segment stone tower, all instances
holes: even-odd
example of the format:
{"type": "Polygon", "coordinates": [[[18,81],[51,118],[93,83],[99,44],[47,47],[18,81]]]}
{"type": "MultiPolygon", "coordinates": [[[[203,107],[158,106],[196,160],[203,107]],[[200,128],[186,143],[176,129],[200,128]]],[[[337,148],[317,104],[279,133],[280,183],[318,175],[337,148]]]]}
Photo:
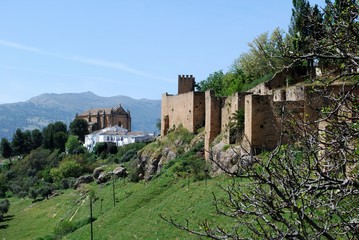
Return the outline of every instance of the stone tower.
{"type": "Polygon", "coordinates": [[[181,94],[194,91],[195,81],[195,77],[194,79],[193,75],[178,75],[178,94],[181,94]]]}

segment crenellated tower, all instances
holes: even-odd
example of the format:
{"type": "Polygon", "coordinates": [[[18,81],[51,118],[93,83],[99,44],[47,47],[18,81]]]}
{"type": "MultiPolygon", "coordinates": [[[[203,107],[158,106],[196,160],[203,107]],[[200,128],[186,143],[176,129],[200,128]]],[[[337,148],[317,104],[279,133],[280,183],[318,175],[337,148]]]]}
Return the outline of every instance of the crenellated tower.
{"type": "Polygon", "coordinates": [[[178,75],[178,94],[181,94],[189,92],[193,92],[194,91],[195,81],[195,77],[194,79],[193,75],[178,75]]]}

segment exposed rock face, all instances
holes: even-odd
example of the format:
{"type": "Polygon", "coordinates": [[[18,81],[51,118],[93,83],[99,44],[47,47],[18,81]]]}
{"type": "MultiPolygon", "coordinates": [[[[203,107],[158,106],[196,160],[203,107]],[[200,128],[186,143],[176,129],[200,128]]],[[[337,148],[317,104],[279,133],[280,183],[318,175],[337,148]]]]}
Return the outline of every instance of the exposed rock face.
{"type": "Polygon", "coordinates": [[[93,177],[94,179],[98,179],[98,178],[100,175],[102,171],[103,173],[105,166],[100,166],[102,167],[98,167],[94,169],[93,173],[93,177]]]}
{"type": "Polygon", "coordinates": [[[220,142],[212,147],[212,153],[211,157],[212,165],[212,174],[216,175],[222,173],[224,169],[233,173],[241,171],[243,167],[247,166],[253,163],[254,159],[254,156],[249,155],[245,152],[241,146],[235,145],[227,145],[223,142],[220,142]]]}
{"type": "MultiPolygon", "coordinates": [[[[180,137],[177,139],[168,141],[166,137],[158,139],[150,147],[150,145],[142,151],[139,154],[138,166],[141,177],[147,180],[151,179],[152,177],[160,172],[163,166],[171,160],[175,158],[180,154],[190,150],[199,143],[204,141],[204,131],[193,138],[190,143],[186,143],[184,139],[180,137]]],[[[201,154],[203,155],[203,151],[201,154]]]]}
{"type": "Polygon", "coordinates": [[[99,184],[107,182],[110,180],[113,174],[112,172],[106,172],[102,171],[98,177],[96,181],[99,184]]]}
{"type": "Polygon", "coordinates": [[[120,166],[118,167],[117,167],[112,171],[114,175],[115,174],[117,177],[122,178],[123,178],[127,176],[127,173],[126,168],[125,168],[121,166],[120,166]]]}
{"type": "Polygon", "coordinates": [[[166,147],[159,152],[156,151],[151,153],[147,151],[142,152],[139,157],[139,163],[138,167],[140,171],[139,171],[143,176],[144,179],[148,180],[161,171],[162,166],[169,161],[173,159],[177,156],[177,153],[173,149],[166,147]]]}
{"type": "Polygon", "coordinates": [[[74,184],[74,189],[76,189],[82,184],[89,183],[95,180],[94,179],[91,175],[83,175],[85,176],[80,176],[76,181],[74,184]]]}

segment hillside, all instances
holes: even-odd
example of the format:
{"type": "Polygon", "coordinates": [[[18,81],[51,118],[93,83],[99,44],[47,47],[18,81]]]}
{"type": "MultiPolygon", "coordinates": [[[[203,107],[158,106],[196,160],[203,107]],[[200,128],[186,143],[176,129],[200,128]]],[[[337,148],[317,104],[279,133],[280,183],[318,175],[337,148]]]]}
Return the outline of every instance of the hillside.
{"type": "Polygon", "coordinates": [[[25,102],[6,104],[0,104],[0,138],[10,138],[17,128],[24,130],[44,127],[50,123],[56,121],[63,121],[68,125],[74,118],[76,114],[92,108],[111,107],[121,104],[126,110],[130,110],[132,118],[132,131],[141,131],[154,132],[156,129],[156,122],[160,117],[160,111],[161,101],[157,100],[139,99],[139,100],[124,96],[103,97],[95,95],[91,92],[84,93],[45,94],[32,98],[25,102]]]}
{"type": "MultiPolygon", "coordinates": [[[[209,179],[206,186],[205,180],[192,183],[188,189],[186,179],[177,178],[173,176],[162,176],[148,183],[130,183],[119,180],[115,183],[116,206],[113,206],[112,189],[112,183],[102,187],[92,185],[96,195],[96,200],[93,205],[93,215],[95,219],[93,225],[94,239],[197,239],[199,238],[177,229],[170,225],[160,218],[160,214],[184,222],[186,218],[191,218],[191,225],[198,228],[197,224],[205,219],[211,222],[224,220],[216,216],[212,202],[213,198],[212,193],[221,191],[217,185],[221,181],[228,181],[223,178],[209,179]],[[101,211],[101,201],[102,203],[102,214],[101,211]]],[[[53,234],[58,225],[71,219],[71,225],[82,224],[89,216],[89,198],[77,191],[67,191],[60,195],[49,200],[33,203],[28,199],[11,199],[11,206],[8,221],[1,223],[0,239],[45,239],[48,235],[53,234]]],[[[90,224],[86,224],[66,236],[62,239],[90,239],[90,224]]]]}

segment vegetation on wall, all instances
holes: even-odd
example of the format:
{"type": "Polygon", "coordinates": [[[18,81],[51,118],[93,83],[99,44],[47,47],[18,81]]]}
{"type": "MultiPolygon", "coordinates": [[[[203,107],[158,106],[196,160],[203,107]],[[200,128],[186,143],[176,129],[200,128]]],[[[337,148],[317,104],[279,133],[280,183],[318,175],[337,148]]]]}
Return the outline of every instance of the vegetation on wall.
{"type": "MultiPolygon", "coordinates": [[[[359,194],[359,162],[358,100],[356,93],[358,82],[358,45],[358,3],[353,0],[326,2],[326,7],[322,10],[305,0],[293,0],[293,10],[290,28],[287,34],[280,30],[262,34],[251,43],[249,52],[241,55],[227,73],[216,71],[196,86],[202,91],[213,90],[216,96],[227,96],[269,79],[279,70],[297,66],[306,66],[307,76],[311,80],[314,63],[326,69],[323,79],[323,86],[319,96],[331,105],[319,110],[320,118],[318,122],[302,122],[295,118],[283,122],[281,135],[289,139],[290,144],[279,144],[275,150],[257,156],[249,155],[240,160],[236,168],[228,169],[219,162],[213,162],[231,178],[220,186],[221,192],[212,187],[214,208],[209,210],[209,195],[206,191],[209,167],[203,159],[203,142],[180,126],[170,132],[167,136],[147,145],[135,144],[113,149],[105,144],[97,144],[93,154],[80,147],[84,132],[88,128],[80,123],[71,123],[69,132],[65,123],[57,122],[50,124],[42,131],[16,131],[11,142],[6,139],[1,139],[1,153],[5,160],[0,170],[0,197],[10,198],[18,205],[25,204],[29,197],[34,204],[48,198],[56,191],[71,188],[76,178],[82,175],[92,173],[95,168],[107,164],[125,164],[129,171],[128,181],[140,181],[138,152],[152,154],[153,159],[168,151],[175,155],[151,181],[137,184],[123,182],[120,188],[115,186],[115,177],[111,191],[107,185],[91,191],[91,196],[101,193],[122,207],[113,212],[112,203],[104,206],[107,215],[103,215],[102,199],[94,198],[93,203],[98,204],[97,212],[98,230],[105,237],[118,231],[128,238],[143,237],[172,238],[162,232],[166,221],[177,228],[191,233],[190,238],[197,235],[214,239],[353,239],[358,236],[359,194]],[[332,94],[326,84],[337,79],[353,83],[349,90],[343,86],[337,94],[332,94]],[[139,219],[153,223],[151,227],[136,229],[139,219]],[[191,187],[194,181],[198,182],[193,193],[191,187]],[[175,211],[163,211],[171,206],[175,211]],[[119,193],[117,198],[109,194],[119,193]],[[159,213],[165,221],[159,219],[159,213]]],[[[46,239],[66,238],[73,239],[87,238],[85,225],[93,222],[84,206],[89,201],[87,189],[84,189],[85,197],[74,200],[74,194],[66,195],[77,209],[71,209],[71,213],[79,211],[80,218],[74,215],[76,221],[71,222],[69,214],[58,209],[66,219],[57,221],[57,227],[52,222],[53,232],[42,232],[46,239]]],[[[239,110],[232,117],[230,124],[233,136],[243,132],[244,112],[239,110]]],[[[8,211],[10,204],[8,200],[0,200],[0,221],[8,211]]]]}
{"type": "Polygon", "coordinates": [[[277,34],[276,47],[278,51],[273,52],[265,48],[265,41],[256,41],[259,54],[267,55],[268,60],[262,63],[262,67],[275,66],[271,60],[279,58],[286,61],[278,65],[279,70],[302,65],[307,67],[307,75],[309,79],[313,78],[313,65],[317,64],[323,67],[324,73],[321,79],[314,79],[323,84],[317,93],[319,98],[328,105],[323,109],[317,109],[318,119],[313,122],[283,117],[281,136],[288,138],[290,144],[285,145],[281,141],[275,150],[258,156],[251,155],[241,160],[235,170],[228,169],[219,162],[213,162],[233,178],[231,184],[222,187],[226,197],[214,196],[214,203],[216,207],[216,213],[226,217],[231,226],[225,225],[214,225],[204,221],[196,228],[191,226],[191,220],[175,220],[170,216],[163,217],[167,222],[178,228],[197,235],[214,239],[355,239],[359,234],[359,204],[358,200],[359,192],[358,152],[356,148],[359,138],[357,125],[358,105],[358,45],[359,40],[358,7],[357,1],[350,0],[330,2],[326,0],[326,6],[321,12],[317,6],[311,7],[307,0],[294,0],[291,27],[289,33],[283,37],[277,34]],[[340,78],[342,86],[335,92],[329,84],[340,78]]]}

